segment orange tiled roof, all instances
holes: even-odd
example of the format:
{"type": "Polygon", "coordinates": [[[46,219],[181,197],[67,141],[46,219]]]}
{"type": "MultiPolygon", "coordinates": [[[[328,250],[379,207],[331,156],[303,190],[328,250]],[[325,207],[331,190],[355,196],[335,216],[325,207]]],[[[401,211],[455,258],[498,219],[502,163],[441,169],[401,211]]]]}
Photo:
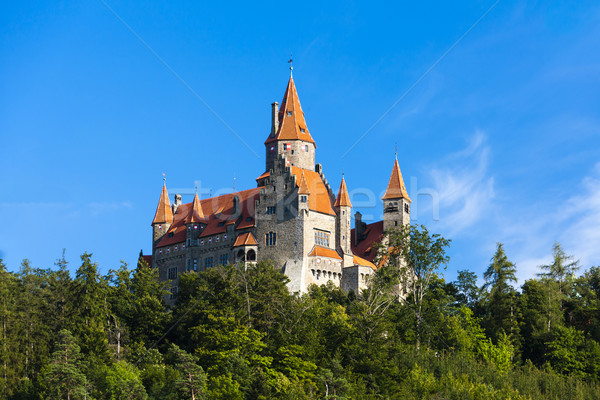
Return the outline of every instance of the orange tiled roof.
{"type": "Polygon", "coordinates": [[[351,248],[353,254],[372,262],[375,258],[376,254],[376,250],[373,245],[380,242],[383,237],[383,221],[379,221],[367,225],[363,234],[364,239],[362,239],[355,247],[355,240],[356,230],[355,228],[351,230],[351,248]]]}
{"type": "Polygon", "coordinates": [[[292,77],[290,77],[281,105],[278,116],[279,122],[279,127],[274,136],[269,136],[264,144],[278,140],[300,140],[312,143],[316,145],[308,130],[295,85],[292,77]]]}
{"type": "MultiPolygon", "coordinates": [[[[320,176],[317,172],[300,168],[295,166],[291,166],[290,171],[296,178],[297,185],[300,186],[302,182],[302,176],[303,174],[310,195],[309,198],[309,209],[315,211],[331,215],[336,215],[331,203],[331,200],[329,196],[329,192],[320,176]]],[[[266,178],[271,174],[267,171],[260,176],[257,180],[266,178]]]]}
{"type": "Polygon", "coordinates": [[[342,179],[336,200],[334,206],[335,207],[345,206],[352,207],[349,197],[344,178],[342,178],[342,179]]]}
{"type": "Polygon", "coordinates": [[[396,159],[388,185],[386,192],[382,199],[389,199],[404,198],[411,203],[411,200],[407,193],[406,189],[399,166],[397,159],[396,159]]]}
{"type": "Polygon", "coordinates": [[[163,185],[162,191],[156,211],[155,216],[151,224],[159,223],[163,223],[172,222],[173,218],[173,215],[166,187],[166,185],[163,185]]]}
{"type": "Polygon", "coordinates": [[[353,262],[358,265],[370,267],[374,270],[378,268],[371,262],[365,259],[355,255],[353,257],[353,262]]]}
{"type": "Polygon", "coordinates": [[[193,223],[197,223],[200,222],[205,219],[202,209],[200,206],[200,201],[198,196],[196,192],[194,197],[190,211],[186,217],[185,222],[185,224],[193,223]]]}
{"type": "Polygon", "coordinates": [[[315,245],[309,256],[318,256],[323,257],[334,258],[339,260],[343,260],[342,259],[339,255],[336,250],[315,245]]]}
{"type": "Polygon", "coordinates": [[[247,232],[239,235],[237,237],[233,246],[234,247],[240,246],[255,245],[259,245],[251,232],[247,232]]]}
{"type": "Polygon", "coordinates": [[[310,194],[310,192],[306,183],[305,174],[304,176],[304,171],[302,171],[301,180],[299,186],[298,194],[310,194]]]}
{"type": "Polygon", "coordinates": [[[303,174],[307,185],[307,189],[310,193],[309,200],[309,208],[312,210],[331,215],[336,215],[331,203],[331,199],[328,191],[321,177],[317,172],[300,168],[298,167],[292,166],[290,167],[292,174],[296,176],[296,182],[301,182],[302,176],[303,174]]]}
{"type": "MultiPolygon", "coordinates": [[[[259,197],[261,188],[256,188],[206,199],[199,200],[199,208],[205,218],[199,223],[206,226],[199,237],[204,237],[227,232],[227,226],[233,224],[237,224],[236,229],[242,229],[255,226],[254,214],[255,202],[259,197]],[[235,214],[233,209],[235,196],[239,197],[239,212],[235,214]]],[[[185,222],[192,210],[193,202],[180,205],[173,219],[173,223],[167,233],[160,241],[156,247],[162,247],[178,243],[186,242],[186,227],[185,222]]]]}

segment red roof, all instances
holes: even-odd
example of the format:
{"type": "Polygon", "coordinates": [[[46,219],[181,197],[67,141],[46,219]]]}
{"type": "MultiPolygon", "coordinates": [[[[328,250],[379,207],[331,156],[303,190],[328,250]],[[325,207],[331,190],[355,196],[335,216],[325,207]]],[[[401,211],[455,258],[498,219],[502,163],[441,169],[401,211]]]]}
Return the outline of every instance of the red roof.
{"type": "MultiPolygon", "coordinates": [[[[203,237],[226,232],[228,225],[238,223],[236,229],[242,229],[252,227],[255,225],[254,215],[255,203],[260,194],[260,188],[256,188],[206,199],[199,200],[199,208],[204,217],[200,223],[206,226],[199,237],[203,237]],[[239,211],[235,215],[233,209],[235,196],[239,197],[239,211]]],[[[186,241],[186,227],[185,222],[189,217],[192,210],[193,203],[187,203],[179,206],[174,217],[173,223],[167,233],[160,241],[156,247],[162,247],[186,241]]]]}
{"type": "Polygon", "coordinates": [[[152,255],[143,255],[139,258],[148,264],[148,266],[152,266],[152,255]]]}
{"type": "Polygon", "coordinates": [[[342,180],[334,206],[335,207],[337,208],[341,206],[345,206],[352,207],[349,197],[344,178],[342,178],[342,180]]]}
{"type": "Polygon", "coordinates": [[[342,260],[342,259],[336,250],[319,246],[315,245],[309,256],[316,256],[332,258],[342,260]]]}
{"type": "Polygon", "coordinates": [[[411,200],[408,195],[402,176],[397,159],[396,159],[388,185],[386,192],[382,199],[391,199],[404,198],[411,203],[411,200]]]}
{"type": "Polygon", "coordinates": [[[374,246],[375,243],[379,243],[383,237],[383,221],[379,221],[367,225],[363,235],[364,238],[355,246],[355,240],[356,230],[355,228],[351,230],[351,247],[353,254],[372,262],[375,258],[377,252],[374,246]]]}
{"type": "Polygon", "coordinates": [[[295,85],[292,77],[290,77],[281,105],[278,116],[279,122],[279,127],[274,136],[269,136],[264,144],[278,140],[298,140],[310,142],[316,145],[308,130],[295,85]]]}
{"type": "Polygon", "coordinates": [[[187,224],[192,223],[196,223],[200,222],[205,219],[202,209],[200,206],[200,202],[197,192],[194,197],[190,211],[186,217],[185,222],[187,224]]]}
{"type": "Polygon", "coordinates": [[[171,222],[173,219],[173,215],[166,187],[166,185],[163,185],[162,191],[156,211],[155,216],[151,224],[171,222]]]}
{"type": "Polygon", "coordinates": [[[304,173],[304,171],[302,171],[301,180],[299,186],[298,194],[310,194],[310,192],[307,185],[304,173]]]}
{"type": "Polygon", "coordinates": [[[237,237],[233,246],[234,247],[240,246],[259,245],[251,232],[247,232],[239,235],[237,237]]]}

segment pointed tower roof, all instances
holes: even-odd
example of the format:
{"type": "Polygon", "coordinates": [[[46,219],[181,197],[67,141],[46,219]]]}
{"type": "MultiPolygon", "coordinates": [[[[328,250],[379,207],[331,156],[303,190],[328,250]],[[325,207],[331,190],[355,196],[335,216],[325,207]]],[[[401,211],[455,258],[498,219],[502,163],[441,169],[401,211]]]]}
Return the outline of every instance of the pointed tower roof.
{"type": "Polygon", "coordinates": [[[193,200],[191,209],[185,219],[185,224],[201,222],[205,217],[203,213],[202,209],[200,205],[200,201],[197,193],[196,193],[193,200]]]}
{"type": "Polygon", "coordinates": [[[349,197],[344,177],[343,176],[340,186],[337,197],[334,206],[335,207],[345,206],[352,207],[349,197]]]}
{"type": "Polygon", "coordinates": [[[158,205],[156,211],[155,216],[151,224],[160,223],[169,223],[173,221],[173,215],[166,186],[164,183],[158,205]]]}
{"type": "Polygon", "coordinates": [[[281,104],[278,116],[279,122],[279,126],[277,131],[274,136],[269,136],[264,144],[278,140],[300,140],[316,144],[309,132],[301,106],[293,78],[291,75],[281,104]]]}
{"type": "Polygon", "coordinates": [[[302,194],[306,195],[310,194],[310,192],[307,185],[304,173],[304,169],[302,172],[302,173],[298,191],[298,194],[302,194]]]}
{"type": "Polygon", "coordinates": [[[394,165],[390,178],[386,192],[382,199],[391,199],[404,198],[410,202],[412,202],[407,192],[403,179],[399,166],[397,159],[396,158],[394,165]]]}

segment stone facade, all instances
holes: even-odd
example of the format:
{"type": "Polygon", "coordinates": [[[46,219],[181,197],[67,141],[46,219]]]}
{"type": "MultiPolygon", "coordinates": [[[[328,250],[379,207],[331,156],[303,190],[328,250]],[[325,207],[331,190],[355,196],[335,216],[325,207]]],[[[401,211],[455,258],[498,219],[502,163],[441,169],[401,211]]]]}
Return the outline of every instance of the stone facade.
{"type": "Polygon", "coordinates": [[[316,145],[307,128],[293,79],[290,78],[281,106],[277,102],[272,104],[271,131],[265,143],[266,157],[266,171],[258,177],[256,188],[217,197],[200,200],[196,194],[193,203],[181,204],[181,195],[176,195],[172,206],[164,185],[153,222],[152,265],[160,270],[160,279],[172,281],[171,300],[175,299],[179,274],[189,271],[200,271],[219,265],[256,262],[262,260],[270,260],[290,278],[289,288],[293,292],[305,292],[311,284],[323,284],[329,281],[345,290],[358,292],[365,287],[368,277],[377,269],[373,262],[375,255],[371,250],[373,242],[380,241],[384,230],[410,223],[410,202],[396,161],[384,200],[384,223],[365,225],[357,214],[356,229],[351,229],[352,209],[344,178],[336,197],[324,175],[322,166],[315,163],[316,145]]]}

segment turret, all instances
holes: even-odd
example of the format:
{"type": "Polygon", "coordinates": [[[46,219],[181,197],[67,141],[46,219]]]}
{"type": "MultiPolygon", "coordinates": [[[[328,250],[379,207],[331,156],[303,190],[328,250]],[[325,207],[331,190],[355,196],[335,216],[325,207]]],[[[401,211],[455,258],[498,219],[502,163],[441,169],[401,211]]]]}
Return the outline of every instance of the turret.
{"type": "Polygon", "coordinates": [[[349,197],[344,177],[343,176],[340,186],[334,206],[337,214],[336,223],[336,239],[337,247],[341,249],[342,253],[347,254],[351,254],[351,210],[352,206],[349,197]]]}
{"type": "Polygon", "coordinates": [[[298,191],[298,216],[305,216],[309,211],[310,192],[305,178],[304,171],[302,173],[300,180],[298,191]]]}
{"type": "Polygon", "coordinates": [[[187,227],[187,236],[188,246],[194,243],[198,238],[201,231],[201,223],[205,218],[202,209],[200,205],[200,201],[197,193],[196,193],[193,200],[191,209],[190,210],[184,221],[187,227]]]}
{"type": "Polygon", "coordinates": [[[153,249],[156,244],[166,233],[170,227],[173,221],[173,214],[169,199],[168,193],[166,187],[164,183],[156,211],[155,216],[152,222],[153,232],[153,249]]]}
{"type": "Polygon", "coordinates": [[[271,113],[271,133],[265,142],[266,150],[266,171],[273,169],[275,161],[280,154],[284,155],[289,160],[290,165],[314,171],[315,167],[315,156],[316,144],[309,132],[301,106],[293,78],[291,75],[280,107],[276,102],[272,104],[271,113]]]}
{"type": "Polygon", "coordinates": [[[412,201],[408,195],[402,176],[397,159],[396,158],[386,192],[382,198],[383,202],[383,213],[384,231],[394,228],[398,230],[401,226],[410,224],[410,205],[412,201]]]}

